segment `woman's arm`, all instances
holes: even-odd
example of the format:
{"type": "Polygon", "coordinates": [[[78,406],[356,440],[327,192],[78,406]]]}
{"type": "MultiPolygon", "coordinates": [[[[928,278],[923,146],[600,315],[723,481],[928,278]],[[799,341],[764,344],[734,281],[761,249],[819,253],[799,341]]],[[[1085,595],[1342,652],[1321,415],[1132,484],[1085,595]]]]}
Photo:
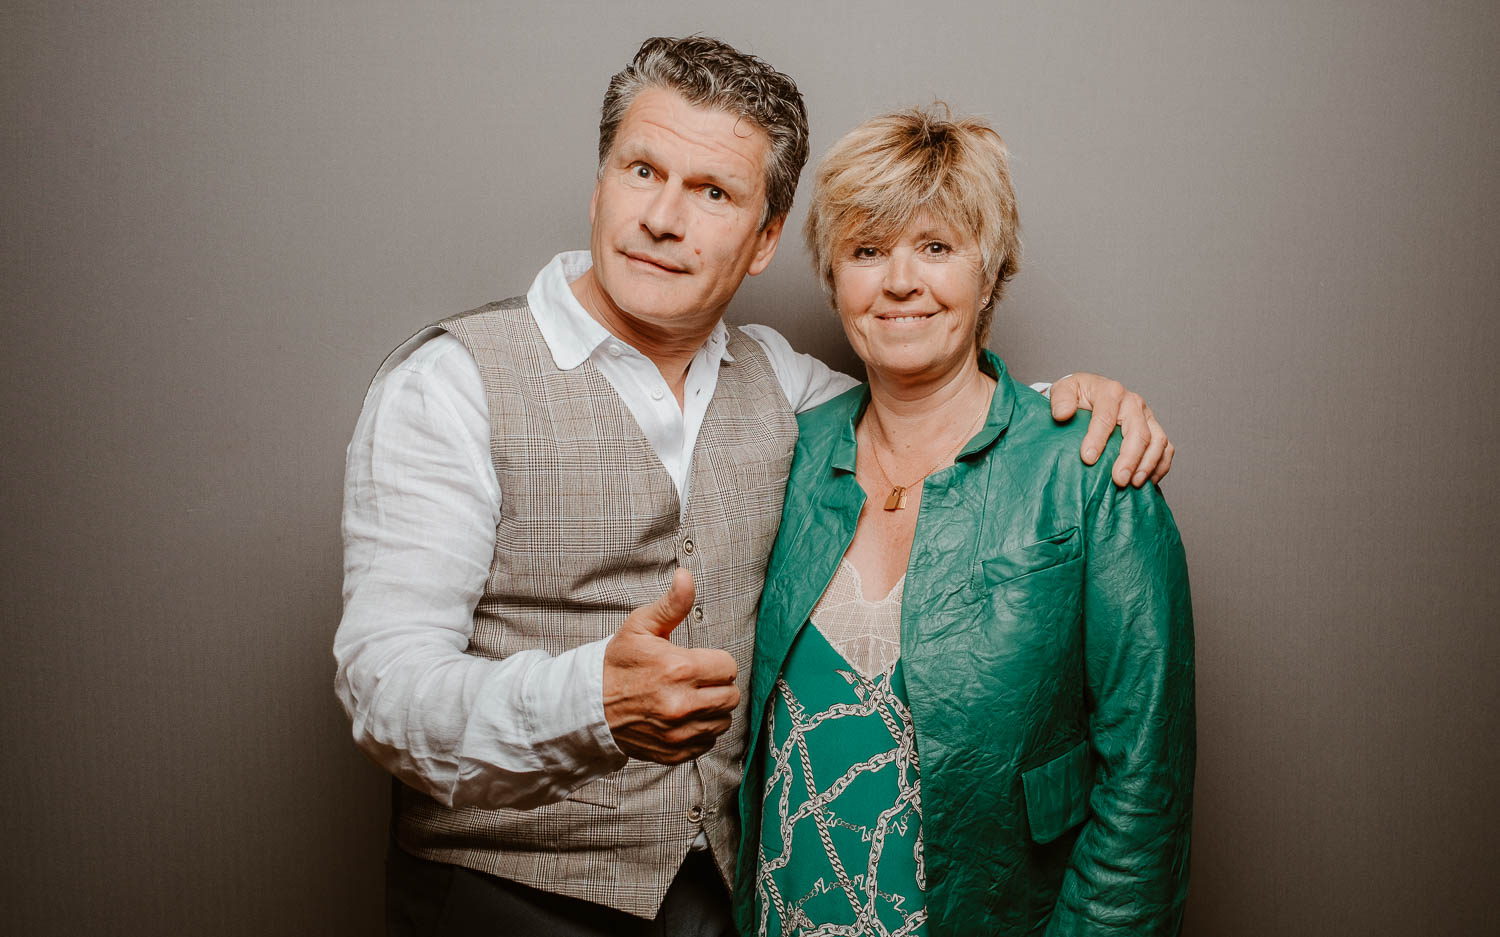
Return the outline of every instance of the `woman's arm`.
{"type": "Polygon", "coordinates": [[[1172,516],[1155,485],[1118,489],[1106,477],[1096,490],[1086,512],[1085,654],[1090,710],[1090,739],[1098,760],[1096,782],[1090,797],[1090,814],[1077,839],[1047,934],[1051,937],[1175,935],[1179,930],[1187,886],[1195,743],[1194,680],[1192,617],[1185,557],[1172,516]]]}

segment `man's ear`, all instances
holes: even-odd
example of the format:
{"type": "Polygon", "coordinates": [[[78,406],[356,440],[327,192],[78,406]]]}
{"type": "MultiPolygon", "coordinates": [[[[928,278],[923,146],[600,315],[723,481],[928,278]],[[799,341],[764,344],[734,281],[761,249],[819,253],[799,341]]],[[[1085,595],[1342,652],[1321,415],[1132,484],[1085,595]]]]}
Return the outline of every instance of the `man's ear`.
{"type": "Polygon", "coordinates": [[[596,183],[592,191],[589,206],[589,219],[591,227],[594,224],[597,210],[597,203],[599,195],[599,188],[602,183],[602,178],[596,176],[596,183]]]}
{"type": "Polygon", "coordinates": [[[755,256],[747,272],[752,276],[757,275],[765,270],[774,256],[784,227],[785,215],[780,215],[770,220],[758,236],[755,256]]]}

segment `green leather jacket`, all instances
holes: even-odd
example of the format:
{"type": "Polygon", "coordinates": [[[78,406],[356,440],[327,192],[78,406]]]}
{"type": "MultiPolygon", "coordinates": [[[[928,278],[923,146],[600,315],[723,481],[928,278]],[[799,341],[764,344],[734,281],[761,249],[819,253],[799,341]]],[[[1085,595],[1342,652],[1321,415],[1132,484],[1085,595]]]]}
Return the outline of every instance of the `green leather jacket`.
{"type": "MultiPolygon", "coordinates": [[[[1187,884],[1195,734],[1193,640],[1186,561],[1171,514],[1155,486],[1117,489],[1108,474],[1119,445],[1118,433],[1094,467],[1078,459],[1085,419],[1058,427],[1044,397],[1010,379],[1000,358],[984,351],[980,366],[998,380],[987,423],[954,464],[926,479],[904,592],[901,649],[920,762],[929,935],[1169,935],[1178,933],[1187,884]]],[[[760,736],[769,695],[787,653],[853,537],[865,495],[855,479],[855,425],[869,398],[862,386],[800,416],[800,438],[761,603],[749,709],[753,732],[740,804],[743,834],[735,893],[737,921],[743,933],[753,933],[753,896],[762,791],[760,736]]]]}

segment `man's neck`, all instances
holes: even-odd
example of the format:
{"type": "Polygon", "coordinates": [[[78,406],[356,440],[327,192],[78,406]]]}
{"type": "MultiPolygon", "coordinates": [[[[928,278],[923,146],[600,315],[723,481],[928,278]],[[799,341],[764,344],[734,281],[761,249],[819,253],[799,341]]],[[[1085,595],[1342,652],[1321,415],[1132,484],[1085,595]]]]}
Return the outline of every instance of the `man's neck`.
{"type": "Polygon", "coordinates": [[[629,344],[653,362],[676,398],[679,406],[683,405],[686,375],[693,359],[719,323],[721,315],[705,316],[699,321],[686,321],[669,329],[634,318],[619,309],[599,284],[591,268],[570,284],[570,289],[584,310],[614,336],[629,344]]]}

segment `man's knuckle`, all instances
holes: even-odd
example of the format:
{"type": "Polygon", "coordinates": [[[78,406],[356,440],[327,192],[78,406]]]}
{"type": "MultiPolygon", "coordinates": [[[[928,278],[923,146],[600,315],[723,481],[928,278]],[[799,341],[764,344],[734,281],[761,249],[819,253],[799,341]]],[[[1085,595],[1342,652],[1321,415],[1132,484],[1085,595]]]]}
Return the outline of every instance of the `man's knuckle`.
{"type": "Polygon", "coordinates": [[[665,693],[658,709],[659,716],[668,723],[679,723],[684,721],[692,715],[694,708],[687,693],[679,691],[665,693]]]}
{"type": "Polygon", "coordinates": [[[689,659],[679,656],[675,656],[663,663],[662,676],[667,683],[678,684],[691,681],[696,676],[696,669],[689,659]]]}

